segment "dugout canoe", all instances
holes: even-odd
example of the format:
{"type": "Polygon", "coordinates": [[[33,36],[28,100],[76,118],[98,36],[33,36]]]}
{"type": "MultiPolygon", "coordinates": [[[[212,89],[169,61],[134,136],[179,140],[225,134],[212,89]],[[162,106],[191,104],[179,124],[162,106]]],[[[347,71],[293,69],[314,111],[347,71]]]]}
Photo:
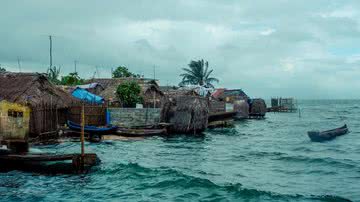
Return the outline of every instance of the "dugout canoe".
{"type": "Polygon", "coordinates": [[[328,141],[336,138],[336,137],[344,135],[348,133],[349,131],[347,126],[346,124],[341,127],[335,129],[324,131],[309,131],[308,134],[309,138],[313,141],[315,142],[319,142],[328,141]]]}

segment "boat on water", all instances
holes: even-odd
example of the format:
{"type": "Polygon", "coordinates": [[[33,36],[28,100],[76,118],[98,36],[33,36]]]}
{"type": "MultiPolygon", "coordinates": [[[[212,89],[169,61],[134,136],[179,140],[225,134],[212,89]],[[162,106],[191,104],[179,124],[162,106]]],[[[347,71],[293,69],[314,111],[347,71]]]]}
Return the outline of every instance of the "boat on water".
{"type": "Polygon", "coordinates": [[[130,137],[141,137],[150,136],[163,135],[167,134],[167,130],[165,128],[159,129],[141,129],[123,128],[118,128],[115,133],[116,135],[130,137]]]}
{"type": "Polygon", "coordinates": [[[338,136],[344,135],[349,132],[347,125],[346,124],[343,126],[335,129],[324,131],[309,131],[308,134],[309,138],[313,141],[315,142],[319,142],[328,141],[334,139],[338,136]]]}
{"type": "MultiPolygon", "coordinates": [[[[85,126],[84,129],[85,132],[91,134],[100,134],[98,135],[106,134],[110,134],[116,131],[119,128],[116,126],[106,126],[102,127],[90,126],[85,126]]],[[[73,122],[72,121],[68,121],[67,124],[70,129],[77,131],[81,131],[81,125],[73,122]]]]}

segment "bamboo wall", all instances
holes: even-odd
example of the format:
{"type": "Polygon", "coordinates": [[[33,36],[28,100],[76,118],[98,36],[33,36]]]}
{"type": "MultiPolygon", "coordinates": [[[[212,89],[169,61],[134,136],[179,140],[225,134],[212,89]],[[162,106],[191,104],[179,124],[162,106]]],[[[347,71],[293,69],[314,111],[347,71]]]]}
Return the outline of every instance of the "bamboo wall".
{"type": "MultiPolygon", "coordinates": [[[[106,125],[106,111],[107,107],[106,106],[92,105],[87,105],[84,107],[85,117],[85,124],[88,125],[98,126],[102,126],[106,125]]],[[[81,123],[81,106],[74,106],[70,108],[69,107],[68,115],[68,119],[76,123],[81,123]]]]}
{"type": "Polygon", "coordinates": [[[227,111],[226,110],[226,103],[225,101],[211,100],[209,104],[209,113],[212,114],[223,112],[227,111]]]}
{"type": "Polygon", "coordinates": [[[47,134],[55,134],[60,126],[61,126],[65,125],[67,117],[66,118],[67,113],[67,109],[57,108],[57,106],[44,103],[42,103],[32,108],[31,114],[30,117],[30,134],[32,137],[36,137],[40,135],[47,134]]]}

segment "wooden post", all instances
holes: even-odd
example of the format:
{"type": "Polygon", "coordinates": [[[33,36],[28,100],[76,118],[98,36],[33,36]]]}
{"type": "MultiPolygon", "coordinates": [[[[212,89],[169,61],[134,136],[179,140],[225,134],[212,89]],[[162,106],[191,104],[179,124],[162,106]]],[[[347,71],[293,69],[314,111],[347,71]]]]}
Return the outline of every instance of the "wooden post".
{"type": "Polygon", "coordinates": [[[84,134],[85,120],[84,103],[82,103],[81,114],[81,138],[80,136],[81,144],[81,149],[80,166],[80,172],[84,171],[85,152],[84,139],[84,134]]]}
{"type": "Polygon", "coordinates": [[[83,158],[85,153],[84,142],[84,135],[85,119],[84,106],[84,102],[82,105],[81,116],[81,155],[83,158]]]}
{"type": "Polygon", "coordinates": [[[154,104],[153,102],[153,107],[155,110],[156,106],[156,99],[155,92],[154,90],[153,96],[153,100],[154,104]]]}
{"type": "MultiPolygon", "coordinates": [[[[153,108],[157,107],[156,106],[156,103],[155,98],[156,100],[155,92],[154,90],[153,96],[153,100],[154,104],[153,102],[153,108]]],[[[156,78],[155,73],[155,66],[153,67],[154,75],[154,83],[156,83],[156,79],[155,81],[156,78]]]]}

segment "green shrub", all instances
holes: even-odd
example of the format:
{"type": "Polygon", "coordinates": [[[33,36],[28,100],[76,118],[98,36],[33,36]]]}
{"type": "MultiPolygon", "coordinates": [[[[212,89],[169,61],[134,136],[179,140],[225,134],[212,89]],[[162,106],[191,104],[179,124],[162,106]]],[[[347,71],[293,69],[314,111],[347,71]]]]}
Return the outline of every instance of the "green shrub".
{"type": "Polygon", "coordinates": [[[123,107],[135,107],[137,103],[143,103],[143,100],[141,96],[140,95],[141,91],[141,87],[137,83],[133,81],[128,81],[130,82],[125,82],[119,85],[116,91],[116,93],[118,97],[121,101],[123,105],[123,107]]]}

